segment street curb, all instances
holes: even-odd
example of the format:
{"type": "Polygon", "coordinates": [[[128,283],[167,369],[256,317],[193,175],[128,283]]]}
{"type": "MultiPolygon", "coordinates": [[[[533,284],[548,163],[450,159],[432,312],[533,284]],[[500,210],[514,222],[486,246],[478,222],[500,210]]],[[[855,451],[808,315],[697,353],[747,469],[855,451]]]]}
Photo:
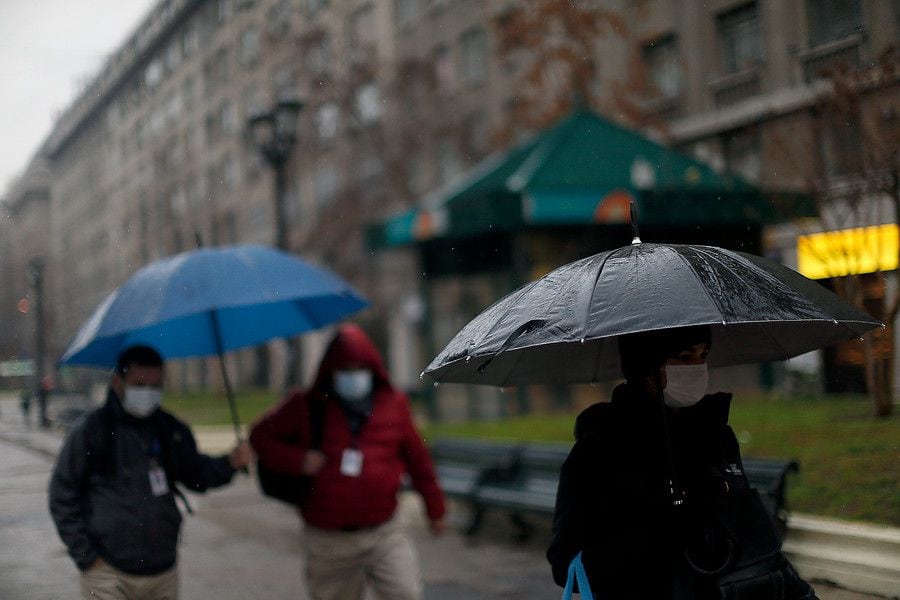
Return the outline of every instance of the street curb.
{"type": "Polygon", "coordinates": [[[804,578],[831,582],[842,588],[896,599],[900,590],[900,529],[886,526],[859,524],[794,513],[789,518],[789,526],[783,549],[804,578]]]}

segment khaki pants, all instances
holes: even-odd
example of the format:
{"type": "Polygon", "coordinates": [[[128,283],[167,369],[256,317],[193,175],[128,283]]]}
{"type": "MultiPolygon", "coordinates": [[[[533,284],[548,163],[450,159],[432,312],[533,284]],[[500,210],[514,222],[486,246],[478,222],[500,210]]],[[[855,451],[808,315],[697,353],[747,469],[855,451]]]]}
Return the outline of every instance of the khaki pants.
{"type": "Polygon", "coordinates": [[[105,563],[81,573],[81,596],[83,600],[178,600],[178,579],[177,568],[173,568],[160,574],[151,576],[139,576],[127,574],[105,563]]]}
{"type": "Polygon", "coordinates": [[[362,599],[366,585],[382,600],[421,600],[423,592],[418,562],[412,542],[395,514],[391,520],[375,528],[354,532],[331,531],[305,526],[306,574],[310,597],[314,600],[353,600],[362,599]]]}

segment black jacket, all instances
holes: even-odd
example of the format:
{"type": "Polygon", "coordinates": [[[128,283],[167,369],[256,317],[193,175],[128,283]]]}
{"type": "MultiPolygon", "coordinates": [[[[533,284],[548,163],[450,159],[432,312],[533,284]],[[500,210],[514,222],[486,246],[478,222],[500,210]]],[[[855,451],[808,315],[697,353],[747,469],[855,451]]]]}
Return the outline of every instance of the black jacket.
{"type": "Polygon", "coordinates": [[[173,494],[176,480],[195,492],[229,483],[234,473],[226,457],[212,458],[199,453],[189,428],[167,412],[159,410],[146,419],[135,419],[125,413],[116,395],[110,391],[105,405],[91,412],[68,436],[59,454],[49,485],[49,507],[59,534],[79,569],[85,570],[99,557],[121,571],[137,575],[153,575],[171,568],[176,563],[176,549],[181,519],[173,494]],[[149,474],[152,460],[164,467],[169,483],[169,493],[155,497],[151,491],[149,474]]]}
{"type": "MultiPolygon", "coordinates": [[[[611,404],[595,404],[579,415],[576,424],[576,442],[561,471],[554,522],[554,536],[547,555],[557,584],[564,585],[570,560],[580,551],[595,597],[611,600],[719,599],[722,581],[700,576],[685,561],[685,546],[706,548],[706,523],[716,515],[717,506],[753,495],[743,471],[736,435],[727,424],[731,395],[722,393],[706,396],[696,405],[676,411],[660,407],[660,401],[625,383],[614,390],[611,404]],[[668,416],[675,473],[686,498],[684,505],[675,510],[667,486],[670,471],[663,427],[663,409],[668,416]]],[[[751,544],[766,542],[774,554],[771,560],[776,577],[784,580],[785,599],[816,598],[810,587],[801,580],[780,553],[780,542],[762,513],[763,527],[750,531],[751,544]]]]}

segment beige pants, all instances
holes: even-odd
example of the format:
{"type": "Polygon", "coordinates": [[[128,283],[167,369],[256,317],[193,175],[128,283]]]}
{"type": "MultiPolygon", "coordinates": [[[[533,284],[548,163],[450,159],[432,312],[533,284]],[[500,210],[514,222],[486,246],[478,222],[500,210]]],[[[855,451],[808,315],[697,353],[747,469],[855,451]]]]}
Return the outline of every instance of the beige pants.
{"type": "Polygon", "coordinates": [[[160,574],[152,576],[139,576],[127,574],[105,563],[81,573],[81,595],[84,600],[178,600],[178,579],[177,568],[173,568],[160,574]]]}
{"type": "Polygon", "coordinates": [[[328,531],[306,526],[304,543],[306,554],[306,574],[310,597],[314,600],[351,600],[362,599],[366,585],[382,600],[420,600],[423,593],[417,557],[411,540],[396,515],[391,520],[377,527],[357,532],[328,531]]]}

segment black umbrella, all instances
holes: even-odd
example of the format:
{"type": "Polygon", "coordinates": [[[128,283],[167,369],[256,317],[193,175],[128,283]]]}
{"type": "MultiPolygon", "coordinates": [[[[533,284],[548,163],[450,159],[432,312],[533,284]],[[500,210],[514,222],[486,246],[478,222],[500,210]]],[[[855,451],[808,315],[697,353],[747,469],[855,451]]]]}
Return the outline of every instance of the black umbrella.
{"type": "Polygon", "coordinates": [[[468,323],[423,372],[439,382],[488,384],[499,386],[536,383],[588,383],[620,377],[617,335],[695,325],[711,325],[712,333],[711,367],[786,359],[859,336],[883,323],[863,313],[817,283],[781,265],[753,255],[708,246],[643,243],[636,239],[633,244],[570,263],[504,297],[468,323]]]}

